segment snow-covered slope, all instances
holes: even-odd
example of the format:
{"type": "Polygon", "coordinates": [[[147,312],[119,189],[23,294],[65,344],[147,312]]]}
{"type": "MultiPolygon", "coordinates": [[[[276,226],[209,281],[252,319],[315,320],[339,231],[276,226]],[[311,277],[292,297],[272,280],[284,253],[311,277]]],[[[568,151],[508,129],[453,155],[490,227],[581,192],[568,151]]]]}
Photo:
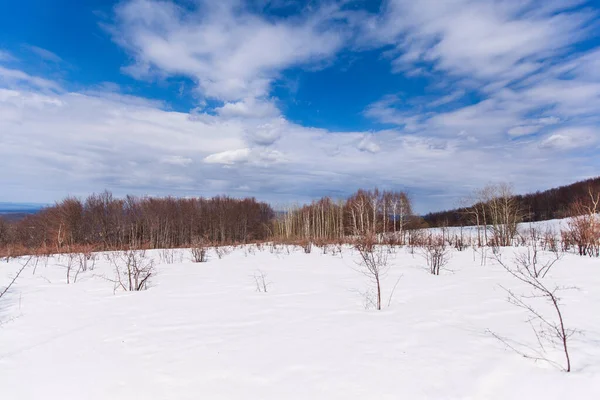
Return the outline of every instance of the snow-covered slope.
{"type": "MultiPolygon", "coordinates": [[[[4,399],[114,399],[419,399],[600,399],[600,260],[566,254],[545,279],[581,289],[564,292],[562,299],[566,324],[581,331],[571,342],[573,373],[564,373],[543,362],[534,362],[515,354],[485,331],[490,330],[515,340],[533,345],[537,342],[527,321],[527,312],[508,303],[501,285],[526,294],[528,289],[491,261],[481,266],[481,255],[472,250],[452,251],[449,267],[438,276],[428,274],[423,256],[400,247],[389,258],[390,269],[383,282],[384,311],[365,310],[363,294],[371,285],[357,270],[357,254],[347,247],[338,255],[324,254],[316,246],[309,255],[299,249],[271,251],[246,247],[237,249],[219,259],[213,252],[208,263],[191,264],[188,252],[174,255],[178,263],[160,264],[158,251],[149,252],[157,261],[158,273],[147,292],[113,292],[113,284],[105,279],[114,277],[109,263],[101,257],[94,270],[80,274],[77,282],[66,285],[64,259],[51,258],[45,267],[41,261],[34,276],[31,268],[25,271],[7,297],[0,299],[0,396],[4,399]],[[267,275],[268,293],[256,292],[255,278],[259,270],[267,275]],[[389,306],[387,300],[397,278],[401,277],[389,306]]],[[[23,260],[0,263],[0,287],[4,286],[23,260]]],[[[550,357],[561,363],[560,349],[548,349],[550,357]]],[[[504,249],[503,257],[508,261],[517,249],[504,249]]]]}

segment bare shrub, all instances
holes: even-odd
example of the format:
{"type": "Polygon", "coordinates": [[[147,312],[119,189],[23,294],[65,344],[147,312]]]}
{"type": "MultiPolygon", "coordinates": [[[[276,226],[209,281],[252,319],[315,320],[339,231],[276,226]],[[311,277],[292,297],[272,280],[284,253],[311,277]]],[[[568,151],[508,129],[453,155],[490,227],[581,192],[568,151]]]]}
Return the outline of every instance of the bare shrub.
{"type": "Polygon", "coordinates": [[[558,245],[558,241],[556,232],[550,228],[549,228],[544,232],[543,236],[542,243],[542,249],[546,251],[557,252],[560,250],[558,245]]]}
{"type": "Polygon", "coordinates": [[[579,255],[600,256],[600,219],[597,214],[600,210],[600,193],[594,193],[591,188],[588,190],[589,199],[585,201],[582,199],[578,200],[571,205],[571,213],[572,217],[568,222],[568,228],[562,235],[572,246],[577,246],[579,255]]]}
{"type": "Polygon", "coordinates": [[[159,253],[160,260],[162,263],[169,264],[173,264],[175,260],[174,249],[161,249],[159,253]]]}
{"type": "MultiPolygon", "coordinates": [[[[181,249],[167,248],[165,249],[161,249],[159,253],[159,257],[161,262],[165,264],[169,264],[180,263],[183,261],[183,255],[181,249]]],[[[137,245],[136,248],[140,248],[137,245]]]]}
{"type": "Polygon", "coordinates": [[[563,290],[576,288],[567,288],[555,285],[550,286],[542,280],[556,260],[541,267],[535,267],[533,259],[533,250],[530,250],[527,256],[516,256],[512,262],[506,262],[502,260],[501,255],[496,255],[495,259],[512,277],[525,284],[531,289],[531,293],[521,294],[515,293],[512,289],[501,286],[508,293],[508,302],[527,311],[529,317],[527,321],[533,330],[537,343],[537,347],[530,346],[503,337],[493,332],[489,331],[492,335],[520,355],[526,358],[538,361],[544,361],[566,372],[571,372],[571,362],[568,345],[569,339],[578,331],[566,328],[561,301],[559,294],[563,290]],[[560,348],[564,356],[564,364],[560,364],[549,357],[545,346],[560,348]],[[537,301],[541,301],[550,307],[551,312],[544,312],[540,311],[542,304],[533,305],[537,301]]]}
{"type": "Polygon", "coordinates": [[[215,254],[217,255],[218,259],[222,259],[224,256],[229,254],[230,252],[229,247],[227,246],[221,246],[215,245],[214,248],[215,254]]]}
{"type": "Polygon", "coordinates": [[[467,242],[463,233],[463,228],[461,225],[460,230],[460,235],[456,234],[449,240],[451,241],[453,246],[456,250],[461,251],[465,250],[468,246],[467,242]]]}
{"type": "Polygon", "coordinates": [[[450,253],[446,247],[446,243],[443,237],[437,236],[433,236],[429,238],[429,242],[425,244],[422,250],[422,253],[425,258],[431,274],[435,275],[439,275],[442,268],[446,266],[449,260],[450,253]]]}
{"type": "Polygon", "coordinates": [[[246,258],[249,255],[247,254],[254,255],[256,254],[256,247],[253,245],[246,245],[245,247],[244,245],[244,250],[246,258]]]}
{"type": "Polygon", "coordinates": [[[26,263],[22,263],[16,274],[14,275],[12,279],[7,286],[6,286],[1,290],[0,291],[0,298],[1,298],[6,295],[22,273],[24,271],[34,258],[33,256],[29,256],[25,262],[26,263]]]}
{"type": "Polygon", "coordinates": [[[205,247],[199,246],[191,247],[192,261],[197,263],[206,262],[207,260],[207,251],[205,247]]]}
{"type": "Polygon", "coordinates": [[[66,269],[66,284],[70,284],[72,280],[72,276],[74,275],[74,282],[76,282],[78,276],[80,271],[79,265],[77,263],[77,254],[68,252],[58,259],[65,257],[66,262],[61,262],[59,265],[66,269]]]}
{"type": "Polygon", "coordinates": [[[79,265],[79,269],[81,272],[85,272],[89,270],[94,270],[96,261],[97,259],[97,255],[93,253],[90,251],[91,252],[79,253],[78,253],[76,257],[79,265]]]}
{"type": "Polygon", "coordinates": [[[257,292],[267,293],[268,292],[268,288],[271,284],[271,282],[267,281],[267,274],[260,270],[258,270],[253,276],[255,283],[257,292]]]}
{"type": "Polygon", "coordinates": [[[147,257],[145,250],[140,250],[130,249],[130,250],[115,252],[108,255],[108,259],[114,268],[115,278],[111,280],[114,284],[114,290],[120,288],[126,291],[139,291],[147,289],[151,279],[155,274],[154,262],[151,258],[147,257]]]}
{"type": "Polygon", "coordinates": [[[312,242],[308,240],[303,240],[305,241],[300,242],[300,246],[301,246],[305,254],[310,254],[312,250],[312,242]]]}
{"type": "Polygon", "coordinates": [[[192,261],[198,263],[205,262],[208,260],[207,245],[207,241],[202,238],[196,238],[192,240],[191,253],[192,257],[192,261]]]}
{"type": "Polygon", "coordinates": [[[334,256],[340,255],[342,258],[343,246],[342,244],[335,244],[331,246],[331,255],[334,256]]]}
{"type": "Polygon", "coordinates": [[[517,252],[514,258],[514,263],[527,271],[527,273],[537,278],[544,278],[557,261],[562,258],[562,254],[557,251],[553,251],[545,252],[545,254],[539,250],[539,244],[538,240],[532,240],[525,250],[517,252]]]}

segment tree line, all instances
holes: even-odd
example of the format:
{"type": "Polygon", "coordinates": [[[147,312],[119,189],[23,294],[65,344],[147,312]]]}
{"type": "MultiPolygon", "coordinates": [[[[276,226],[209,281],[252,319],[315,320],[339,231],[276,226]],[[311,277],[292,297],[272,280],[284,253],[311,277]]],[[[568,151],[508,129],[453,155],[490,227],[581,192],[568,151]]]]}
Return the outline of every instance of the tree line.
{"type": "MultiPolygon", "coordinates": [[[[407,243],[407,235],[415,229],[444,226],[478,226],[478,245],[508,246],[516,235],[518,223],[583,214],[581,210],[597,209],[593,194],[600,192],[600,177],[570,185],[526,195],[514,195],[508,184],[490,185],[474,192],[468,200],[469,206],[453,210],[427,214],[422,218],[414,215],[412,202],[407,194],[401,191],[359,190],[346,199],[335,200],[326,196],[307,205],[291,207],[276,213],[270,205],[252,198],[238,199],[222,196],[210,198],[136,197],[115,198],[109,191],[91,195],[84,199],[70,197],[18,221],[8,221],[0,218],[0,253],[26,253],[32,249],[45,252],[67,252],[82,246],[99,251],[112,249],[193,247],[201,243],[218,245],[273,240],[293,242],[340,242],[348,239],[367,236],[394,241],[399,244],[407,243]]],[[[594,241],[574,238],[574,242],[585,243],[594,241]]]]}
{"type": "Polygon", "coordinates": [[[366,190],[360,189],[345,200],[335,201],[327,197],[322,198],[307,205],[299,207],[291,207],[281,213],[280,217],[274,221],[274,236],[281,239],[314,240],[320,241],[335,240],[340,240],[349,236],[379,235],[388,234],[401,238],[408,227],[415,227],[417,220],[413,214],[411,201],[405,192],[394,191],[366,190]]]}
{"type": "MultiPolygon", "coordinates": [[[[600,191],[600,176],[571,184],[543,191],[521,195],[512,195],[512,200],[520,211],[523,222],[531,222],[565,218],[577,214],[573,204],[578,201],[589,202],[589,190],[596,192],[600,191]]],[[[455,209],[429,213],[423,216],[423,220],[431,227],[456,226],[466,226],[475,224],[472,211],[474,204],[482,202],[480,190],[462,201],[469,205],[455,209]]]]}
{"type": "Polygon", "coordinates": [[[269,205],[253,198],[237,199],[221,196],[208,199],[202,198],[161,198],[128,196],[122,199],[115,198],[109,191],[98,194],[93,194],[82,200],[71,197],[15,222],[10,222],[0,219],[0,247],[16,246],[31,249],[44,249],[49,252],[62,252],[78,246],[91,246],[97,250],[104,250],[136,247],[155,248],[167,248],[188,246],[200,241],[220,244],[264,240],[271,236],[272,223],[275,213],[269,205]]]}
{"type": "Polygon", "coordinates": [[[402,233],[412,222],[412,205],[404,192],[381,191],[375,190],[359,190],[347,199],[335,201],[327,197],[301,207],[291,207],[277,214],[270,205],[252,198],[238,199],[222,196],[210,198],[134,197],[116,198],[108,191],[98,194],[92,194],[83,200],[70,197],[40,211],[16,221],[8,221],[0,218],[0,248],[40,249],[45,252],[65,252],[84,245],[98,251],[103,250],[131,248],[162,248],[189,247],[201,243],[218,245],[270,240],[340,240],[349,235],[361,235],[367,232],[379,234],[386,232],[402,233]]]}

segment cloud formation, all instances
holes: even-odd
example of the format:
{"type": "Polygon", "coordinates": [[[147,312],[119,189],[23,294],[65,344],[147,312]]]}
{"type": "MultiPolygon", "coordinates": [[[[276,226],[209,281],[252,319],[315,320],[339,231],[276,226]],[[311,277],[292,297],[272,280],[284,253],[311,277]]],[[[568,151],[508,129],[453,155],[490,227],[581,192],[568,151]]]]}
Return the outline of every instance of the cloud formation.
{"type": "Polygon", "coordinates": [[[172,3],[147,0],[133,0],[121,4],[116,10],[116,24],[112,29],[115,40],[132,54],[134,62],[123,70],[137,78],[167,75],[181,75],[190,77],[197,82],[199,91],[203,96],[230,101],[269,95],[269,86],[282,70],[291,66],[315,63],[331,57],[343,44],[343,38],[331,23],[327,7],[302,16],[273,21],[249,11],[241,2],[230,0],[218,1],[198,1],[191,10],[172,3]]]}
{"type": "Polygon", "coordinates": [[[119,194],[252,195],[275,203],[306,200],[323,195],[344,196],[360,187],[405,188],[414,194],[418,211],[454,206],[457,197],[492,181],[512,181],[518,190],[543,189],[598,173],[600,112],[600,50],[593,46],[573,49],[593,35],[595,11],[574,6],[583,1],[485,0],[416,1],[390,0],[377,12],[351,9],[340,3],[323,3],[286,18],[261,14],[238,1],[197,1],[184,6],[165,1],[129,0],[116,6],[113,23],[105,28],[132,59],[122,71],[142,81],[185,77],[193,81],[198,99],[191,112],[172,112],[167,103],[122,93],[115,83],[70,91],[48,77],[24,72],[8,52],[0,52],[0,155],[4,165],[0,177],[8,194],[3,200],[52,200],[68,194],[83,194],[108,188],[119,194]],[[415,96],[393,87],[376,102],[365,105],[363,117],[383,125],[366,131],[339,131],[308,126],[288,120],[271,87],[290,68],[316,69],[331,68],[339,54],[345,52],[360,57],[364,50],[378,50],[393,73],[428,82],[423,95],[415,96]]]}

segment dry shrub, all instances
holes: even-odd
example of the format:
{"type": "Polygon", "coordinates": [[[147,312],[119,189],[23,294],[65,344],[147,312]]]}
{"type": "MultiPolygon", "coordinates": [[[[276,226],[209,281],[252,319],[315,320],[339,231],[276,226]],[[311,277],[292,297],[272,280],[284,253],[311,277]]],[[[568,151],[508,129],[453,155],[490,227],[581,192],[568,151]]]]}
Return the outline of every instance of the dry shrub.
{"type": "Polygon", "coordinates": [[[574,202],[571,206],[571,213],[572,217],[568,222],[568,228],[563,234],[563,241],[565,241],[570,245],[577,246],[579,255],[584,255],[600,257],[600,219],[597,213],[600,211],[600,192],[594,193],[590,187],[588,193],[590,199],[581,199],[574,202]]]}
{"type": "Polygon", "coordinates": [[[446,242],[442,236],[437,236],[431,235],[422,249],[422,253],[425,258],[431,274],[435,275],[439,275],[441,269],[448,264],[450,254],[446,246],[446,242]]]}
{"type": "Polygon", "coordinates": [[[109,281],[114,282],[114,291],[120,288],[126,291],[139,291],[147,289],[151,279],[155,274],[154,261],[146,255],[146,250],[140,250],[130,249],[130,250],[114,252],[107,255],[109,262],[114,266],[115,278],[109,281]]]}

